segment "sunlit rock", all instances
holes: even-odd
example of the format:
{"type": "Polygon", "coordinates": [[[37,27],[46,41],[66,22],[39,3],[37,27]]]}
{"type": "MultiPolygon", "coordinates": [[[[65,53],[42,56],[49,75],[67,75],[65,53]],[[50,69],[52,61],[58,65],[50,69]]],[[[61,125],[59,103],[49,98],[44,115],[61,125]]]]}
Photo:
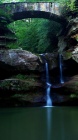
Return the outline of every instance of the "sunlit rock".
{"type": "Polygon", "coordinates": [[[72,59],[76,61],[78,64],[78,45],[76,48],[72,53],[72,59]]]}
{"type": "Polygon", "coordinates": [[[4,63],[3,64],[6,68],[6,65],[12,66],[13,67],[17,70],[23,71],[24,69],[24,71],[27,70],[25,71],[30,70],[39,70],[39,58],[35,55],[30,52],[24,50],[16,49],[15,50],[13,49],[9,50],[0,50],[0,63],[4,63]]]}
{"type": "Polygon", "coordinates": [[[63,28],[58,37],[58,44],[59,50],[57,50],[61,53],[63,53],[67,51],[68,52],[73,52],[76,47],[77,47],[78,41],[78,18],[77,17],[73,17],[73,19],[71,16],[71,19],[69,15],[68,17],[68,21],[69,21],[66,27],[67,28],[63,28]]]}

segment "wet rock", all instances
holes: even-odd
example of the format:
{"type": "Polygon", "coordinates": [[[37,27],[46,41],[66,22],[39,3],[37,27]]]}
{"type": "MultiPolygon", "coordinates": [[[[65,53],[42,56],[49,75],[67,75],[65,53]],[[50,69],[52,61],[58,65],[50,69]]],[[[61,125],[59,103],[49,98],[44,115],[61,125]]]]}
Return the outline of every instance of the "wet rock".
{"type": "Polygon", "coordinates": [[[77,96],[78,99],[78,75],[74,75],[76,76],[71,77],[71,80],[63,84],[63,89],[64,87],[66,92],[67,90],[67,94],[71,94],[69,95],[74,94],[76,96],[77,96]]]}
{"type": "Polygon", "coordinates": [[[59,40],[58,43],[58,48],[59,48],[58,52],[61,53],[62,53],[65,48],[66,48],[67,44],[67,43],[64,36],[62,35],[63,36],[59,36],[58,39],[59,40]]]}
{"type": "Polygon", "coordinates": [[[54,52],[52,53],[45,53],[43,54],[44,56],[41,55],[41,58],[42,64],[45,64],[45,60],[47,62],[49,66],[49,70],[51,70],[57,67],[58,65],[58,59],[57,61],[58,56],[58,52],[54,52]]]}
{"type": "Polygon", "coordinates": [[[59,87],[58,85],[55,87],[51,87],[53,88],[52,91],[54,92],[52,96],[53,96],[53,100],[55,105],[78,105],[78,75],[74,76],[73,77],[68,80],[70,81],[68,81],[63,84],[59,84],[59,87]]]}

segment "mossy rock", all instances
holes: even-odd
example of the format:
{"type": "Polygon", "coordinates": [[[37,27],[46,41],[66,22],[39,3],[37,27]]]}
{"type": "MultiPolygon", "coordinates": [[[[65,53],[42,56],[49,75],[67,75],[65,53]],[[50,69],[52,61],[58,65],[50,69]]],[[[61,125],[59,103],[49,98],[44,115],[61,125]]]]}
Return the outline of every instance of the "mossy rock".
{"type": "Polygon", "coordinates": [[[0,83],[0,89],[8,90],[15,91],[24,91],[31,90],[31,91],[39,88],[43,86],[42,85],[39,81],[34,81],[36,80],[32,79],[26,81],[26,80],[12,79],[5,79],[7,80],[2,80],[0,83]]]}
{"type": "Polygon", "coordinates": [[[68,51],[66,51],[62,53],[64,61],[65,60],[67,60],[71,58],[72,56],[72,52],[68,51]]]}

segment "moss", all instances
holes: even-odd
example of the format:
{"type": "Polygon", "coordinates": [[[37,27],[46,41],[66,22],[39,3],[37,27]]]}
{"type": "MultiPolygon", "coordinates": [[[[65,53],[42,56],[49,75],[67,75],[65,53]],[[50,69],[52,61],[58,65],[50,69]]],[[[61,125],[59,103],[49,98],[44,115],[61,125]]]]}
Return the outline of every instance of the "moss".
{"type": "Polygon", "coordinates": [[[78,96],[76,94],[72,94],[71,93],[70,98],[76,98],[78,96]]]}
{"type": "Polygon", "coordinates": [[[71,52],[67,52],[67,51],[63,53],[63,58],[66,60],[71,58],[72,57],[72,53],[71,52]]]}
{"type": "Polygon", "coordinates": [[[78,86],[78,82],[75,82],[75,85],[78,86]]]}
{"type": "MultiPolygon", "coordinates": [[[[0,22],[0,26],[2,26],[3,24],[3,26],[7,24],[7,20],[5,19],[11,20],[9,21],[13,21],[11,17],[13,15],[9,13],[11,12],[8,13],[2,9],[0,9],[0,17],[2,17],[1,21],[0,22]]],[[[11,8],[10,7],[10,9],[11,9],[11,8]]]]}
{"type": "Polygon", "coordinates": [[[33,75],[35,74],[27,75],[20,74],[16,75],[10,78],[16,79],[23,80],[30,82],[37,82],[39,77],[38,75],[33,75]]]}
{"type": "Polygon", "coordinates": [[[1,89],[5,89],[13,91],[26,91],[31,90],[29,91],[34,90],[39,88],[39,84],[41,84],[36,80],[35,82],[35,79],[31,78],[33,79],[28,80],[30,79],[26,80],[22,80],[14,79],[5,80],[1,82],[0,87],[1,89]]]}
{"type": "Polygon", "coordinates": [[[78,99],[78,92],[74,93],[73,92],[70,96],[70,98],[74,98],[78,99]]]}
{"type": "Polygon", "coordinates": [[[4,82],[0,83],[0,88],[5,88],[9,89],[10,81],[2,81],[4,82]]]}

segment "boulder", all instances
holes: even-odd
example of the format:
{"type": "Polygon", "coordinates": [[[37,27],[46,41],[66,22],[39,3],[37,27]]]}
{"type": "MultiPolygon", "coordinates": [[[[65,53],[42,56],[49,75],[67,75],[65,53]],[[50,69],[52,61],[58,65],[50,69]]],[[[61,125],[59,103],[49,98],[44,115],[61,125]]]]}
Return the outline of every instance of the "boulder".
{"type": "Polygon", "coordinates": [[[11,76],[16,74],[16,75],[20,73],[24,74],[27,75],[25,74],[35,73],[40,74],[43,69],[42,64],[43,66],[42,62],[41,62],[39,57],[34,54],[32,54],[32,53],[25,50],[17,49],[10,49],[6,50],[0,50],[0,74],[1,72],[0,78],[1,80],[4,79],[11,77],[11,76]]]}
{"type": "Polygon", "coordinates": [[[0,50],[0,63],[3,63],[5,66],[8,65],[12,67],[16,67],[14,68],[20,71],[27,70],[39,70],[39,62],[38,64],[39,58],[38,57],[30,52],[24,50],[16,49],[13,49],[9,50],[0,50]]]}
{"type": "MultiPolygon", "coordinates": [[[[25,50],[19,49],[10,49],[6,50],[0,50],[0,73],[3,73],[0,75],[0,79],[2,79],[10,77],[12,75],[20,73],[25,73],[23,74],[30,73],[34,73],[32,72],[37,73],[35,72],[39,73],[44,72],[45,70],[45,62],[40,55],[38,56],[34,54],[32,54],[32,53],[25,50]]],[[[44,59],[48,62],[49,66],[50,71],[51,70],[57,67],[58,65],[58,61],[57,59],[58,53],[45,53],[44,55],[44,59]]]]}

